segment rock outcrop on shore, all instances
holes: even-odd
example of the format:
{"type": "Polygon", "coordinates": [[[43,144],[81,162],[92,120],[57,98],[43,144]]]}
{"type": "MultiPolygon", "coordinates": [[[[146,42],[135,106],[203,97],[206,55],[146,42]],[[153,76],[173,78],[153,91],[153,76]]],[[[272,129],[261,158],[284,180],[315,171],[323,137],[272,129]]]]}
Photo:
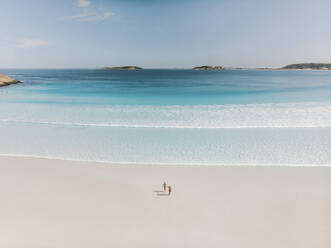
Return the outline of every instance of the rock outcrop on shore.
{"type": "Polygon", "coordinates": [[[22,82],[11,78],[5,75],[1,74],[0,75],[0,87],[5,86],[7,86],[13,84],[22,83],[22,82]]]}
{"type": "Polygon", "coordinates": [[[297,70],[331,70],[331,64],[329,63],[302,63],[298,64],[293,64],[287,65],[281,68],[281,69],[285,69],[292,70],[290,69],[297,70]]]}
{"type": "Polygon", "coordinates": [[[222,66],[208,66],[204,65],[206,66],[200,66],[192,68],[192,70],[224,70],[226,69],[222,66]]]}
{"type": "Polygon", "coordinates": [[[139,70],[143,69],[143,68],[136,66],[123,66],[119,67],[103,67],[100,69],[113,70],[139,70]]]}

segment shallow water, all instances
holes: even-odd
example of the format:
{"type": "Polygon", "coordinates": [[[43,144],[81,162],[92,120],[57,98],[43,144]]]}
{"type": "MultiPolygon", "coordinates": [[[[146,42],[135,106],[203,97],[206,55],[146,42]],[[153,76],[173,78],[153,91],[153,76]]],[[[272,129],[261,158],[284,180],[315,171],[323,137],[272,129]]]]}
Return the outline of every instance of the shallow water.
{"type": "Polygon", "coordinates": [[[43,157],[121,163],[185,164],[278,165],[331,165],[331,71],[272,71],[244,70],[222,71],[162,70],[122,71],[100,70],[16,70],[12,69],[0,71],[24,82],[23,84],[0,88],[0,154],[6,155],[43,157]]]}

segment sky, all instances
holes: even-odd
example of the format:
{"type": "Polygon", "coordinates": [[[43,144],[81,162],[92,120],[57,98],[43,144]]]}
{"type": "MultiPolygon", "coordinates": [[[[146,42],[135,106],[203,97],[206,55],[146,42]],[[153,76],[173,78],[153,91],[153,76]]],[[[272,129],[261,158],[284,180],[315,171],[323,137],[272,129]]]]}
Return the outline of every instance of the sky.
{"type": "Polygon", "coordinates": [[[331,0],[325,0],[194,0],[22,0],[0,0],[0,68],[98,68],[104,66],[138,65],[147,68],[188,68],[201,65],[218,65],[240,67],[277,67],[292,63],[315,62],[331,62],[331,0]]]}

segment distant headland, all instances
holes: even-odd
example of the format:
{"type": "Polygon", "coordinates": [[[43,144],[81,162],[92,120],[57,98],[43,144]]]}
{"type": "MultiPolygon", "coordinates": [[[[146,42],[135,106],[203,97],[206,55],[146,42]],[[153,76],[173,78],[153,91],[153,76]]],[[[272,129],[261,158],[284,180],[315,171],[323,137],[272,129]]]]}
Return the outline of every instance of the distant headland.
{"type": "MultiPolygon", "coordinates": [[[[209,65],[204,65],[191,68],[193,70],[204,70],[208,71],[217,70],[242,70],[244,69],[249,70],[253,69],[260,70],[331,70],[331,63],[297,63],[295,64],[291,64],[281,67],[272,67],[252,68],[232,67],[228,67],[217,65],[213,66],[209,65]]],[[[117,66],[113,67],[103,67],[100,69],[109,70],[140,70],[144,69],[144,68],[137,66],[117,66]]]]}
{"type": "Polygon", "coordinates": [[[13,84],[22,83],[22,82],[11,78],[5,75],[1,74],[0,75],[0,87],[7,86],[13,84]]]}
{"type": "Polygon", "coordinates": [[[192,70],[225,70],[225,67],[221,66],[208,66],[204,65],[206,66],[200,66],[192,68],[192,70]]]}
{"type": "Polygon", "coordinates": [[[122,66],[118,67],[103,67],[100,69],[111,70],[139,70],[143,69],[143,68],[136,66],[122,66]]]}
{"type": "MultiPolygon", "coordinates": [[[[257,68],[245,68],[248,69],[267,70],[331,70],[331,63],[299,63],[295,64],[291,64],[278,68],[267,67],[257,68]]],[[[221,66],[208,66],[204,65],[206,66],[200,66],[192,68],[192,70],[235,70],[246,69],[244,68],[227,67],[221,66]]]]}
{"type": "Polygon", "coordinates": [[[331,70],[331,64],[329,63],[299,63],[297,64],[293,64],[287,65],[281,68],[281,69],[292,70],[331,70]]]}

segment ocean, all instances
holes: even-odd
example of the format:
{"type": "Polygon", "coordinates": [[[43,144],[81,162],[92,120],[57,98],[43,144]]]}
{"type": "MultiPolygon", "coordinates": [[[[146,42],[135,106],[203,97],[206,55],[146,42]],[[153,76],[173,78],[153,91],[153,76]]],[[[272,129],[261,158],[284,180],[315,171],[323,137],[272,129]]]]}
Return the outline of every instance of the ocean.
{"type": "Polygon", "coordinates": [[[35,157],[131,164],[240,165],[331,166],[331,71],[289,71],[247,70],[201,71],[174,69],[149,69],[133,71],[89,69],[62,70],[58,69],[46,70],[1,69],[0,73],[8,75],[25,83],[0,88],[0,155],[35,157]]]}

